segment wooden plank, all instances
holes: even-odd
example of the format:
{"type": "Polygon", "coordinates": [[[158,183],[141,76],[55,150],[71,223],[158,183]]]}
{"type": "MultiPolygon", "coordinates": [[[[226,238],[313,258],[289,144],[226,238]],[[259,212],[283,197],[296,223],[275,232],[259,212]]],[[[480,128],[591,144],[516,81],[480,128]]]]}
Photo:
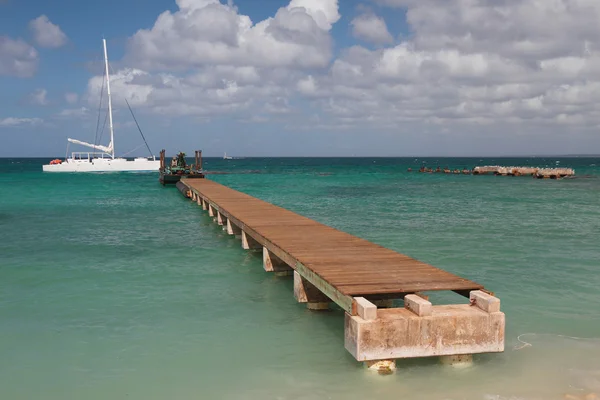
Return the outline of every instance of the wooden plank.
{"type": "Polygon", "coordinates": [[[483,286],[369,241],[335,229],[308,218],[206,179],[198,180],[182,180],[188,188],[259,243],[267,248],[346,311],[352,313],[354,309],[353,296],[402,297],[408,293],[424,291],[449,290],[465,295],[472,290],[482,290],[483,286]]]}

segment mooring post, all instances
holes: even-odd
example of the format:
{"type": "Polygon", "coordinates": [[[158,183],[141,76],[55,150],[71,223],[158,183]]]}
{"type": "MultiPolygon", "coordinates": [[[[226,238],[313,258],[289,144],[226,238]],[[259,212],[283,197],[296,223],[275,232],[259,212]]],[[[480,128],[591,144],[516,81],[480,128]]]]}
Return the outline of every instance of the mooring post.
{"type": "Polygon", "coordinates": [[[329,308],[330,299],[311,283],[305,279],[296,271],[294,271],[294,296],[299,303],[307,303],[307,308],[311,310],[325,310],[329,308]]]}
{"type": "Polygon", "coordinates": [[[265,271],[270,272],[274,272],[276,276],[290,276],[293,274],[294,270],[282,260],[273,253],[269,251],[267,247],[263,247],[263,267],[265,271]]]}

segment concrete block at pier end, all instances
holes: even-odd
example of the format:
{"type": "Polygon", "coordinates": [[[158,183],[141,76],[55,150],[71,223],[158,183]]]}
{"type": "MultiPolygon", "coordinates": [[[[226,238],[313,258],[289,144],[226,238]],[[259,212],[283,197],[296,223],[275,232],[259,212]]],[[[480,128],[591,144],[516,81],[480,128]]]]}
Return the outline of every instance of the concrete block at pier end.
{"type": "Polygon", "coordinates": [[[408,295],[404,297],[405,308],[406,308],[414,313],[419,316],[430,316],[432,312],[432,303],[428,301],[417,295],[408,295]]]}
{"type": "Polygon", "coordinates": [[[358,316],[365,320],[375,320],[377,317],[377,306],[366,299],[362,297],[356,297],[354,299],[356,303],[356,310],[358,316]]]}
{"type": "Polygon", "coordinates": [[[345,347],[358,361],[468,354],[504,352],[505,317],[503,312],[489,313],[467,304],[461,305],[443,305],[431,307],[431,316],[418,316],[414,312],[404,308],[378,309],[376,320],[366,320],[360,316],[345,314],[345,347]]]}
{"type": "Polygon", "coordinates": [[[500,311],[500,299],[482,291],[476,290],[478,291],[470,291],[470,300],[472,304],[484,311],[489,313],[498,312],[500,311]]]}

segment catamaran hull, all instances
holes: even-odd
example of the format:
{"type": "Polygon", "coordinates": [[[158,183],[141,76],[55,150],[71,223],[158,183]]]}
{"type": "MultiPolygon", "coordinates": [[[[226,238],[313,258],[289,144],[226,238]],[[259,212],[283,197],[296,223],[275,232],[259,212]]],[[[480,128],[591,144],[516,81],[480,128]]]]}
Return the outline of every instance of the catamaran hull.
{"type": "Polygon", "coordinates": [[[160,161],[141,158],[132,160],[120,159],[105,159],[79,160],[69,160],[60,164],[53,164],[43,165],[43,172],[148,172],[158,172],[160,165],[160,161]]]}

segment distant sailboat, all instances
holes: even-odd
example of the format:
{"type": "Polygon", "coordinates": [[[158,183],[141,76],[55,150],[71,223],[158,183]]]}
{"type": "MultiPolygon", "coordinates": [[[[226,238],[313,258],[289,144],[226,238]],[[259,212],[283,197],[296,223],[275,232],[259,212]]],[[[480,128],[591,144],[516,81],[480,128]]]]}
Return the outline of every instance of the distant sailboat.
{"type": "Polygon", "coordinates": [[[110,132],[110,143],[106,146],[84,142],[74,139],[68,138],[68,142],[88,147],[99,151],[97,152],[73,152],[70,158],[67,158],[63,161],[59,159],[53,160],[48,164],[43,165],[43,171],[48,172],[114,172],[137,171],[158,171],[160,167],[160,161],[153,156],[149,158],[143,157],[138,157],[133,160],[115,157],[114,136],[109,70],[106,40],[103,39],[104,54],[106,81],[106,86],[108,97],[108,116],[110,132]]]}
{"type": "Polygon", "coordinates": [[[225,151],[223,158],[225,160],[230,160],[234,158],[230,156],[227,156],[226,152],[225,151]]]}

